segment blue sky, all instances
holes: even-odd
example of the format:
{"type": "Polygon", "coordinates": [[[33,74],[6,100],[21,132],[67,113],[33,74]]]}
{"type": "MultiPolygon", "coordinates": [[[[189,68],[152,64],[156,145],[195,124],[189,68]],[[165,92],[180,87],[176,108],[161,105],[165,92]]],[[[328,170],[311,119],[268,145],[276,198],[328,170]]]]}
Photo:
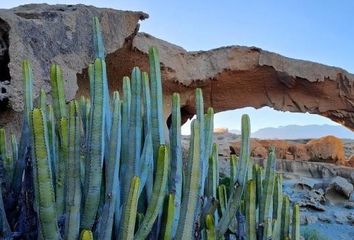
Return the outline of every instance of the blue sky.
{"type": "MultiPolygon", "coordinates": [[[[256,1],[252,0],[247,1],[229,0],[220,1],[210,0],[188,0],[172,1],[152,0],[100,1],[96,0],[80,1],[55,1],[47,0],[46,2],[51,4],[55,3],[72,4],[83,2],[87,4],[118,9],[143,11],[149,14],[150,18],[142,22],[140,30],[181,46],[188,50],[206,50],[227,45],[237,45],[256,46],[267,50],[276,52],[289,57],[314,61],[343,68],[350,72],[354,73],[354,1],[348,0],[328,0],[314,1],[302,0],[284,1],[270,0],[266,1],[260,0],[256,1]]],[[[224,112],[216,115],[215,125],[239,130],[240,115],[244,112],[250,114],[253,130],[271,126],[282,126],[290,124],[306,125],[311,124],[336,124],[321,116],[306,114],[283,113],[267,108],[257,110],[248,108],[240,110],[224,112]]],[[[0,2],[0,8],[8,8],[32,2],[44,2],[38,1],[13,0],[0,2]]]]}

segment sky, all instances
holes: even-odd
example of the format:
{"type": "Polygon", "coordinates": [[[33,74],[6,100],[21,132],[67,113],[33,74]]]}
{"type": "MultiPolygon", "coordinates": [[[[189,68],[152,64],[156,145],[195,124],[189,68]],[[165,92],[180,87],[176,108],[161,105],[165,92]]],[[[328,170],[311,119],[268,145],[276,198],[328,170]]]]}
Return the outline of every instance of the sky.
{"type": "MultiPolygon", "coordinates": [[[[354,74],[354,0],[321,0],[316,1],[300,0],[285,1],[273,0],[250,0],[246,1],[236,0],[181,0],[177,1],[155,0],[113,0],[61,1],[46,0],[46,3],[53,4],[57,3],[68,4],[83,3],[100,7],[106,7],[118,9],[144,11],[151,16],[141,23],[140,31],[146,32],[157,37],[178,45],[188,50],[206,50],[229,45],[236,45],[255,46],[293,58],[308,60],[343,68],[354,74]]],[[[280,112],[267,108],[257,110],[249,108],[218,113],[215,118],[215,127],[226,127],[230,129],[239,129],[241,113],[249,113],[253,130],[257,130],[264,127],[277,126],[283,126],[291,124],[303,125],[312,124],[337,124],[326,118],[313,114],[287,113],[280,112]]],[[[11,0],[13,1],[1,1],[0,8],[9,8],[33,2],[40,3],[44,1],[11,0]]]]}

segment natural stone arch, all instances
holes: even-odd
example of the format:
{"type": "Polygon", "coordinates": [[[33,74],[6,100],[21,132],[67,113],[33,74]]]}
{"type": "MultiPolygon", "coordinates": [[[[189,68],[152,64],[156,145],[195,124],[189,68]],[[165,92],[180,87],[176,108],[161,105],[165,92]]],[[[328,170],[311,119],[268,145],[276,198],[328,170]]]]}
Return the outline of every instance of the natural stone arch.
{"type": "MultiPolygon", "coordinates": [[[[107,56],[108,74],[111,89],[121,89],[121,80],[124,75],[129,75],[132,68],[137,65],[144,71],[149,71],[147,53],[149,46],[157,46],[160,52],[160,57],[162,73],[165,105],[165,117],[167,121],[170,113],[171,98],[172,92],[179,92],[181,96],[182,115],[183,123],[195,114],[194,101],[195,88],[200,87],[203,91],[205,107],[212,106],[216,112],[236,109],[249,106],[257,108],[268,106],[276,110],[295,112],[308,112],[325,116],[354,130],[354,75],[341,69],[307,61],[292,59],[253,47],[244,47],[236,46],[220,48],[208,51],[188,52],[182,48],[156,38],[144,33],[139,33],[133,37],[127,39],[123,47],[107,56]]],[[[78,83],[81,94],[88,94],[87,75],[78,75],[78,83]]]]}
{"type": "Polygon", "coordinates": [[[0,126],[19,128],[19,112],[23,109],[21,61],[26,58],[31,60],[34,73],[34,96],[38,97],[40,88],[50,92],[49,75],[49,65],[53,62],[61,65],[64,73],[67,101],[81,94],[88,94],[88,80],[85,68],[93,60],[91,35],[92,29],[89,23],[93,16],[98,16],[101,22],[107,53],[107,62],[109,82],[111,90],[120,89],[122,76],[129,74],[133,66],[140,66],[143,70],[148,71],[147,52],[148,46],[156,46],[160,51],[165,102],[165,115],[167,120],[170,110],[170,100],[173,92],[180,92],[184,120],[194,114],[194,92],[196,87],[201,87],[204,93],[205,107],[213,106],[216,112],[248,106],[258,107],[269,106],[279,110],[286,110],[294,112],[308,112],[323,115],[354,130],[354,75],[342,69],[306,61],[292,59],[253,47],[242,47],[238,46],[224,47],[207,51],[189,52],[180,47],[143,33],[138,33],[138,22],[149,17],[145,13],[96,8],[91,6],[79,5],[59,5],[33,4],[7,10],[0,10],[0,17],[9,27],[9,67],[11,81],[9,87],[9,110],[0,115],[0,126]]]}
{"type": "Polygon", "coordinates": [[[308,61],[292,59],[253,47],[246,47],[234,46],[220,48],[208,51],[188,52],[181,48],[145,34],[138,34],[133,41],[132,49],[147,53],[147,47],[152,45],[159,46],[161,58],[166,102],[171,101],[168,97],[173,90],[181,92],[182,105],[186,113],[194,114],[194,90],[197,86],[203,89],[205,105],[214,107],[216,112],[230,110],[249,106],[257,108],[268,106],[278,110],[294,112],[305,112],[322,115],[344,125],[350,129],[354,129],[354,75],[342,69],[308,61]]]}

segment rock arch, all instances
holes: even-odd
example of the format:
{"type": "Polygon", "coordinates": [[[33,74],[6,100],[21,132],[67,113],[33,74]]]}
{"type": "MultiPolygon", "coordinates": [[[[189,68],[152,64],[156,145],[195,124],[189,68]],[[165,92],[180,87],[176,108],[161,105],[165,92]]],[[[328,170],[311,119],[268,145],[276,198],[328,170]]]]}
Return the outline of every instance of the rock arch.
{"type": "Polygon", "coordinates": [[[342,69],[302,60],[292,59],[254,47],[244,47],[238,46],[224,47],[207,51],[189,52],[180,47],[138,31],[139,21],[149,17],[144,13],[98,8],[82,5],[61,5],[31,4],[7,10],[0,10],[0,17],[9,27],[9,66],[11,80],[8,94],[10,108],[0,114],[0,125],[18,129],[19,121],[18,112],[22,111],[22,87],[21,60],[26,58],[31,60],[34,73],[34,96],[38,96],[40,88],[50,92],[48,75],[50,63],[54,62],[61,65],[65,74],[67,100],[73,99],[75,95],[88,93],[88,82],[85,68],[93,59],[90,20],[94,16],[98,16],[101,22],[107,51],[108,75],[111,89],[119,89],[123,75],[129,75],[133,66],[138,65],[144,70],[148,71],[147,56],[147,48],[152,45],[159,47],[161,60],[165,101],[166,120],[170,111],[170,97],[173,92],[181,92],[184,120],[194,114],[194,91],[196,87],[201,87],[204,93],[205,105],[214,107],[217,112],[248,106],[256,107],[269,106],[275,109],[297,112],[308,112],[323,115],[354,130],[354,75],[342,69]]]}

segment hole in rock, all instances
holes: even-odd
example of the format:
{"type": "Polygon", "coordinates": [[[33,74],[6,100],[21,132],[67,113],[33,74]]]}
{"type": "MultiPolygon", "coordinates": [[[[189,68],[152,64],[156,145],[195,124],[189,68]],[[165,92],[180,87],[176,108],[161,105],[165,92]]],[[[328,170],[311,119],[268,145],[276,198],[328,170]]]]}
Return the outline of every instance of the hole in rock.
{"type": "Polygon", "coordinates": [[[7,96],[7,90],[6,86],[10,83],[11,78],[9,69],[8,65],[10,60],[9,57],[9,32],[10,28],[9,26],[4,20],[0,19],[0,89],[0,112],[4,112],[4,111],[8,110],[8,106],[9,100],[7,96]]]}
{"type": "MultiPolygon", "coordinates": [[[[217,132],[226,132],[238,134],[241,134],[241,118],[242,114],[247,114],[250,116],[251,126],[251,137],[265,139],[304,139],[317,138],[329,135],[345,139],[354,139],[354,133],[345,127],[325,117],[316,114],[304,113],[283,112],[267,107],[256,109],[252,107],[246,107],[244,108],[220,112],[215,114],[214,119],[214,130],[217,132]]],[[[190,134],[190,119],[182,127],[182,133],[187,135],[190,134]]]]}

